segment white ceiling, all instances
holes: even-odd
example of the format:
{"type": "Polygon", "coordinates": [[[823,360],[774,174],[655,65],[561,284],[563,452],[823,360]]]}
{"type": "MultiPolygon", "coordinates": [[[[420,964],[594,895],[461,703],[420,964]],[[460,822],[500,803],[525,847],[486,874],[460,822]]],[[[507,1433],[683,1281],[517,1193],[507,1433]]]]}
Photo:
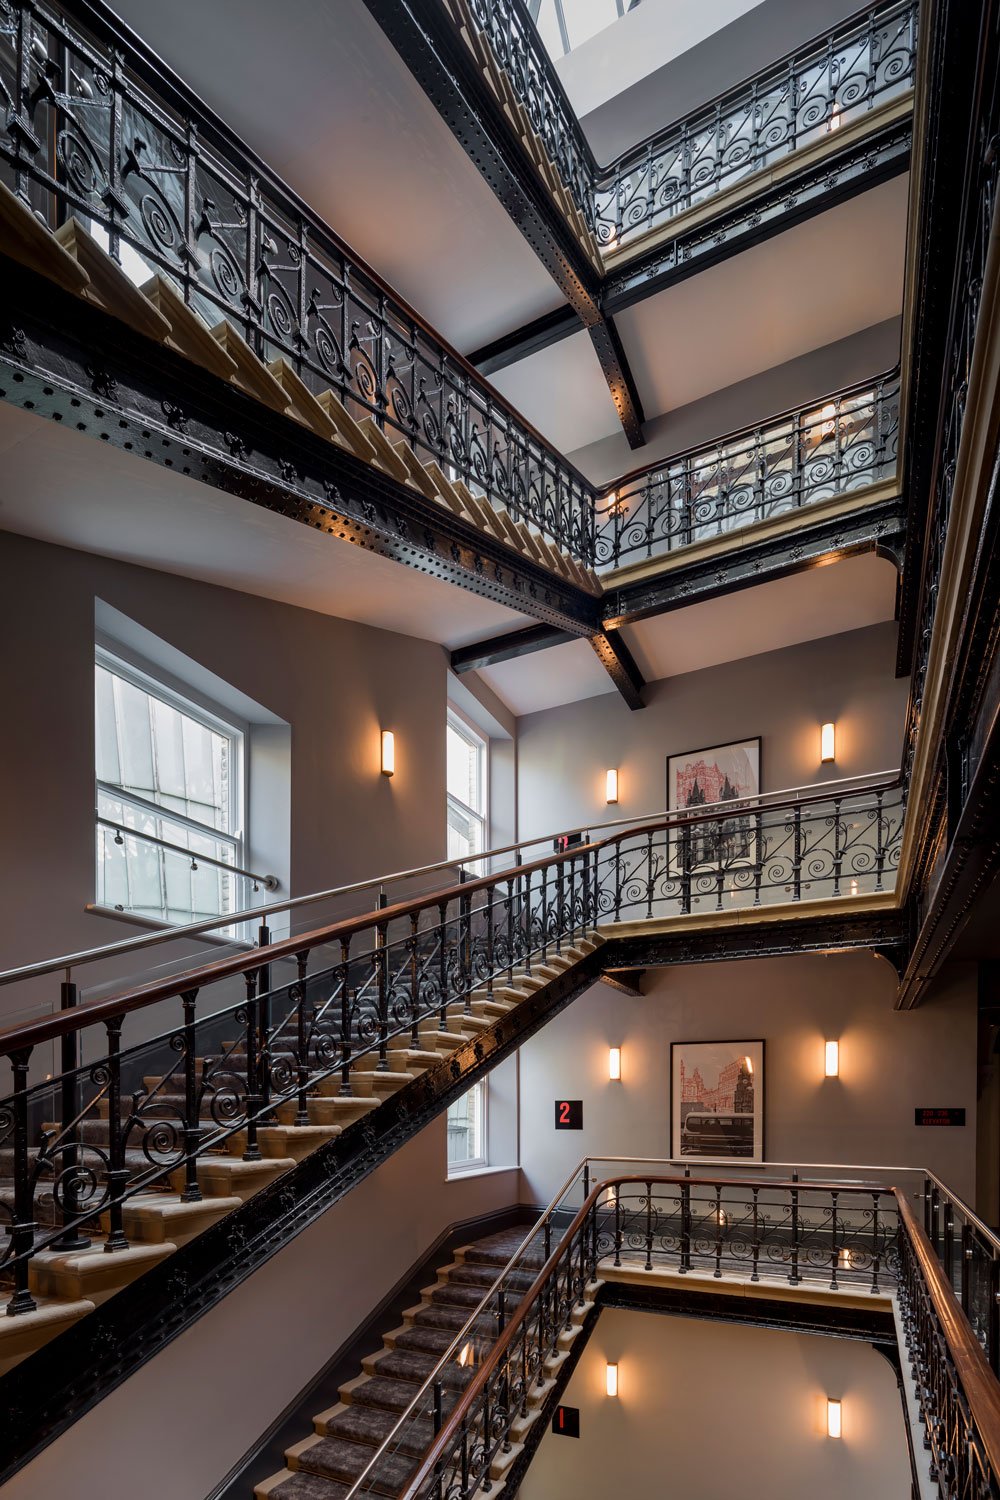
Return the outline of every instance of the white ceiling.
{"type": "Polygon", "coordinates": [[[908,180],[906,173],[680,283],[615,316],[647,416],[666,412],[897,315],[902,303],[908,180]]]}
{"type": "Polygon", "coordinates": [[[465,354],[563,302],[547,272],[360,0],[296,0],[277,9],[270,0],[112,0],[118,13],[210,106],[426,319],[465,354]]]}
{"type": "Polygon", "coordinates": [[[530,416],[530,420],[559,451],[566,453],[582,444],[581,432],[588,434],[586,441],[594,441],[621,430],[620,422],[588,332],[582,330],[493,375],[490,382],[520,410],[530,416]]]}
{"type": "Polygon", "coordinates": [[[455,647],[533,622],[529,617],[215,489],[4,403],[0,403],[0,461],[5,479],[0,504],[0,529],[178,574],[455,647]]]}
{"type": "MultiPolygon", "coordinates": [[[[693,605],[625,627],[624,636],[647,683],[893,619],[896,573],[889,562],[869,554],[799,573],[720,598],[693,605]]],[[[613,691],[608,676],[588,642],[576,641],[480,670],[479,674],[515,715],[521,715],[613,691]]]]}

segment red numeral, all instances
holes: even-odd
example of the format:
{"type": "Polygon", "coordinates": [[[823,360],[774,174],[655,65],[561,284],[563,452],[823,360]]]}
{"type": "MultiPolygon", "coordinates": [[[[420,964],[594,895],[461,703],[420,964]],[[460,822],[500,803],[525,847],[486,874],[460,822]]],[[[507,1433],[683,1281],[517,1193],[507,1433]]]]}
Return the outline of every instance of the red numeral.
{"type": "Polygon", "coordinates": [[[570,1106],[569,1101],[562,1101],[559,1106],[561,1124],[569,1124],[570,1106]]]}
{"type": "Polygon", "coordinates": [[[560,1407],[559,1410],[559,1427],[563,1429],[565,1424],[564,1419],[564,1408],[560,1407]]]}

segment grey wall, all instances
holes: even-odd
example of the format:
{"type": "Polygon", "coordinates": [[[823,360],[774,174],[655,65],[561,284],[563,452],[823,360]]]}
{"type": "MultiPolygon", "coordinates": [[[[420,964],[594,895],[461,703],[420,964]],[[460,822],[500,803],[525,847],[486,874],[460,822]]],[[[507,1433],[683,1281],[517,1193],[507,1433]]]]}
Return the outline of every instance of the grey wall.
{"type": "Polygon", "coordinates": [[[931,1168],[969,1202],[975,1195],[976,1087],[976,990],[973,966],[954,966],[922,1007],[906,1013],[893,1010],[896,977],[888,963],[867,952],[681,965],[647,972],[645,995],[635,1000],[598,983],[521,1048],[522,1162],[527,1202],[546,1204],[584,1154],[661,1157],[670,1155],[670,1043],[675,1042],[764,1039],[765,1157],[771,1161],[931,1168]],[[914,1107],[965,1107],[965,1128],[931,1129],[914,1126],[914,1107]],[[584,1099],[583,1132],[554,1130],[554,1100],[567,1097],[584,1099]],[[827,1039],[841,1042],[839,1079],[825,1079],[823,1045],[827,1039]],[[622,1047],[622,1081],[608,1080],[608,1047],[622,1047]]]}
{"type": "Polygon", "coordinates": [[[665,809],[667,756],[757,735],[762,735],[762,789],[768,791],[898,767],[908,683],[894,677],[895,626],[889,623],[806,643],[650,684],[642,711],[625,713],[617,694],[607,694],[519,718],[518,787],[521,838],[535,837],[553,828],[589,825],[612,815],[604,800],[604,773],[607,767],[620,767],[620,815],[627,818],[665,809]],[[830,718],[837,723],[837,762],[831,766],[819,765],[819,725],[830,718]]]}
{"type": "Polygon", "coordinates": [[[564,1400],[581,1411],[581,1436],[578,1442],[547,1433],[520,1489],[521,1500],[567,1500],[600,1495],[674,1495],[711,1500],[740,1495],[771,1500],[845,1500],[898,1500],[910,1494],[909,1464],[902,1410],[892,1368],[871,1346],[857,1341],[611,1309],[601,1316],[567,1388],[564,1400]],[[825,1430],[827,1396],[842,1399],[843,1438],[831,1441],[825,1430]],[[619,1363],[619,1398],[609,1399],[604,1392],[605,1366],[610,1360],[619,1363]]]}
{"type": "Polygon", "coordinates": [[[787,409],[812,402],[836,390],[865,381],[892,368],[899,361],[900,319],[893,318],[727,387],[644,423],[646,445],[634,453],[620,432],[573,451],[569,456],[594,484],[603,485],[637,468],[637,459],[644,466],[693,446],[714,443],[721,435],[763,421],[787,409]]]}
{"type": "MultiPolygon", "coordinates": [[[[130,936],[136,928],[83,912],[94,896],[94,792],[93,659],[95,598],[103,599],[291,724],[291,880],[295,895],[439,859],[445,854],[444,769],[446,658],[438,645],[194,581],[3,533],[0,538],[4,640],[8,643],[2,669],[3,701],[16,706],[0,739],[0,764],[6,796],[1,896],[0,966],[10,966],[130,936]],[[390,780],[379,775],[379,731],[384,726],[396,732],[397,774],[390,780]]],[[[0,990],[0,1014],[8,1016],[21,1000],[0,990]]]]}
{"type": "MultiPolygon", "coordinates": [[[[584,116],[582,124],[599,161],[606,164],[622,152],[795,49],[857,10],[856,0],[767,0],[584,116]]],[[[602,39],[598,35],[590,45],[597,52],[602,39]]]]}
{"type": "MultiPolygon", "coordinates": [[[[445,1120],[441,1116],[395,1156],[83,1418],[7,1484],[5,1500],[29,1500],[72,1493],[76,1500],[131,1500],[140,1489],[144,1500],[201,1500],[229,1470],[449,1226],[518,1202],[518,1171],[445,1181],[445,1120]]],[[[300,1437],[310,1435],[307,1415],[300,1437]]]]}

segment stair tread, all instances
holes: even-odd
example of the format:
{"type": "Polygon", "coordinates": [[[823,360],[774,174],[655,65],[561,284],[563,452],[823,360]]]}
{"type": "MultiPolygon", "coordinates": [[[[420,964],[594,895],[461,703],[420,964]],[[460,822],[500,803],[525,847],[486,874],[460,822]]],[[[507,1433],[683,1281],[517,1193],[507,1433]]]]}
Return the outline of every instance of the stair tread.
{"type": "Polygon", "coordinates": [[[299,1471],[290,1473],[278,1485],[265,1491],[269,1500],[343,1500],[349,1493],[349,1486],[327,1480],[308,1472],[299,1471]]]}
{"type": "MultiPolygon", "coordinates": [[[[322,1437],[295,1455],[295,1462],[299,1472],[305,1471],[329,1479],[352,1482],[359,1478],[375,1455],[376,1447],[332,1437],[322,1437]]],[[[366,1483],[366,1490],[370,1484],[394,1496],[406,1482],[416,1467],[417,1458],[388,1453],[379,1459],[366,1483]]]]}
{"type": "MultiPolygon", "coordinates": [[[[351,1394],[351,1404],[373,1406],[398,1413],[405,1411],[413,1400],[414,1386],[412,1382],[381,1376],[371,1376],[353,1388],[351,1394]]],[[[457,1399],[457,1393],[446,1391],[443,1396],[443,1409],[450,1410],[457,1399]]]]}
{"type": "MultiPolygon", "coordinates": [[[[398,1421],[398,1414],[375,1407],[347,1407],[324,1423],[325,1436],[332,1438],[378,1446],[388,1438],[398,1421]]],[[[433,1437],[433,1422],[429,1419],[416,1418],[408,1421],[393,1440],[393,1447],[410,1457],[419,1458],[425,1452],[433,1437]]]]}

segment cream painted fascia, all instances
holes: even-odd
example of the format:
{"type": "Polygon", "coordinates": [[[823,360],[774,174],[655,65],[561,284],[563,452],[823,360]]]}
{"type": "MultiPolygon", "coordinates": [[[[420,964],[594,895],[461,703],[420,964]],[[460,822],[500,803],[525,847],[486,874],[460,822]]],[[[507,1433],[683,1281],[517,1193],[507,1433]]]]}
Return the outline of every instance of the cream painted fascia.
{"type": "Polygon", "coordinates": [[[893,479],[824,500],[738,530],[724,537],[690,545],[660,558],[655,557],[625,566],[600,576],[606,590],[657,577],[706,558],[721,556],[741,550],[754,542],[796,532],[816,521],[836,518],[898,496],[900,492],[898,481],[893,479]]]}
{"type": "Polygon", "coordinates": [[[778,923],[848,913],[866,913],[874,911],[897,912],[903,904],[894,890],[856,896],[834,897],[775,904],[762,907],[737,908],[615,923],[607,922],[599,924],[597,930],[605,939],[706,930],[712,928],[728,929],[734,927],[764,927],[778,923]]]}
{"type": "Polygon", "coordinates": [[[976,558],[982,520],[988,497],[993,460],[1000,435],[1000,203],[995,205],[958,454],[948,527],[945,541],[916,748],[913,762],[897,882],[901,892],[910,884],[916,841],[916,810],[922,808],[930,794],[934,768],[932,752],[942,733],[950,680],[961,639],[962,621],[976,558]]]}
{"type": "MultiPolygon", "coordinates": [[[[601,1281],[637,1286],[681,1287],[689,1291],[759,1300],[796,1302],[814,1305],[870,1309],[875,1303],[893,1304],[892,1292],[887,1288],[874,1293],[868,1288],[860,1291],[855,1283],[832,1289],[829,1285],[804,1279],[793,1286],[785,1278],[768,1278],[766,1269],[762,1266],[758,1282],[723,1271],[720,1276],[691,1271],[683,1273],[674,1268],[665,1266],[646,1270],[643,1265],[614,1265],[610,1256],[598,1263],[601,1281]]],[[[733,1186],[739,1187],[739,1179],[734,1179],[733,1186]]]]}
{"type": "Polygon", "coordinates": [[[914,93],[912,89],[894,99],[886,102],[854,122],[791,154],[779,163],[721,191],[710,199],[679,214],[660,227],[652,229],[614,250],[602,255],[605,269],[609,274],[627,266],[632,259],[674,239],[723,212],[753,198],[770,187],[777,186],[795,174],[814,165],[912,112],[914,107],[914,93]]]}

